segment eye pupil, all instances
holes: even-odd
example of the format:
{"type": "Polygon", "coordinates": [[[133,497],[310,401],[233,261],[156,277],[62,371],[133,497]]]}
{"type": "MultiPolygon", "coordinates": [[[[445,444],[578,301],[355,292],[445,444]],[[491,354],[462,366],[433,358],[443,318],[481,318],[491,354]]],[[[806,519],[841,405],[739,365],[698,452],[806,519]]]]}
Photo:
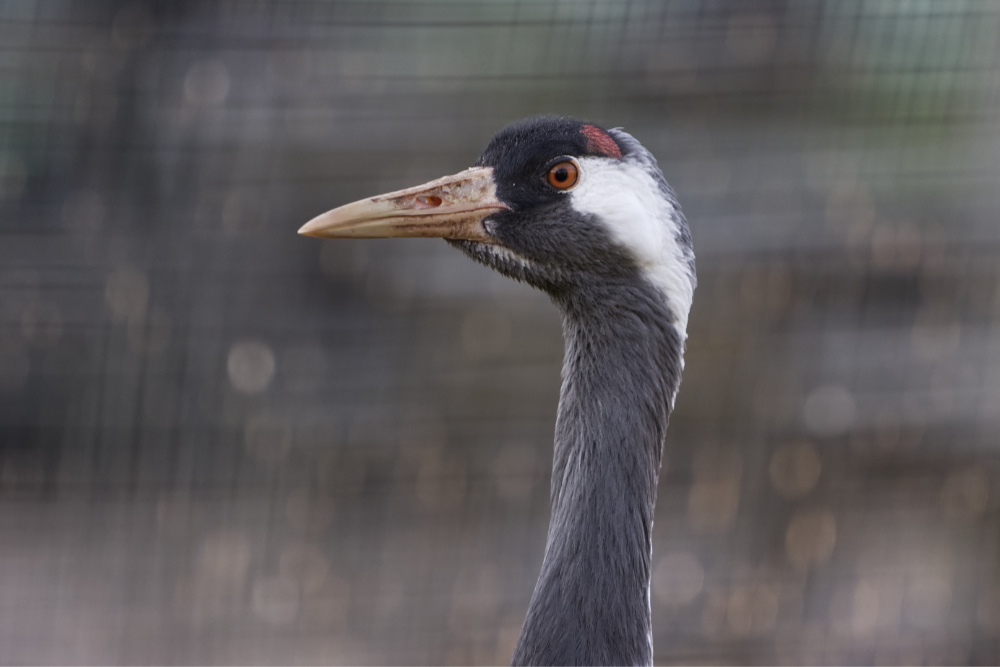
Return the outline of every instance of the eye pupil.
{"type": "Polygon", "coordinates": [[[563,168],[558,168],[555,173],[555,179],[559,182],[563,182],[567,180],[569,176],[567,169],[563,168]]]}

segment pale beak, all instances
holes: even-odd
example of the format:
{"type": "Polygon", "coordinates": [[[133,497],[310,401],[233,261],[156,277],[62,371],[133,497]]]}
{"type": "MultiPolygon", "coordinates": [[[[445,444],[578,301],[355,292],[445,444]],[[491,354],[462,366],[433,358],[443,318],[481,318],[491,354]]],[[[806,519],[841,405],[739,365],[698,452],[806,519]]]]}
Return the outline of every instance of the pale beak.
{"type": "Polygon", "coordinates": [[[489,167],[476,167],[414,187],[350,203],[317,216],[299,229],[299,234],[323,238],[435,237],[491,242],[492,238],[483,227],[482,221],[487,215],[510,208],[497,199],[493,170],[489,167]]]}

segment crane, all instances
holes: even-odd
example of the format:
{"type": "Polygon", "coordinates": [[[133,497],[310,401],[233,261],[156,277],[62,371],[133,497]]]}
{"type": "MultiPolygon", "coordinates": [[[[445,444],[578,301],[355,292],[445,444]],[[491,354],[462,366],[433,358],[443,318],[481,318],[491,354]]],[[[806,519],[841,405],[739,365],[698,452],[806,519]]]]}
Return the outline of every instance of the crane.
{"type": "Polygon", "coordinates": [[[651,664],[653,656],[650,594],[651,534],[663,441],[681,378],[688,316],[697,279],[690,230],[675,196],[650,152],[627,132],[565,117],[541,116],[514,122],[495,135],[473,168],[414,187],[357,201],[321,214],[299,229],[300,234],[324,238],[439,237],[494,270],[546,292],[561,311],[565,349],[555,434],[551,488],[551,514],[542,566],[512,660],[515,665],[651,664]]]}

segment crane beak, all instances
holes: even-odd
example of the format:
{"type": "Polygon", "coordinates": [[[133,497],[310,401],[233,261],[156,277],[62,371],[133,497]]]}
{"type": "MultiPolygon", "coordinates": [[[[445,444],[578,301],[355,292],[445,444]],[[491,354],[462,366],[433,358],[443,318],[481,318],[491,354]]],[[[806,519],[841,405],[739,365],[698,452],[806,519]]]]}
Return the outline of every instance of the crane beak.
{"type": "Polygon", "coordinates": [[[397,191],[350,203],[317,216],[299,229],[299,234],[323,238],[433,237],[493,242],[481,223],[486,216],[509,207],[497,199],[492,167],[475,167],[450,176],[446,176],[415,187],[397,191]]]}

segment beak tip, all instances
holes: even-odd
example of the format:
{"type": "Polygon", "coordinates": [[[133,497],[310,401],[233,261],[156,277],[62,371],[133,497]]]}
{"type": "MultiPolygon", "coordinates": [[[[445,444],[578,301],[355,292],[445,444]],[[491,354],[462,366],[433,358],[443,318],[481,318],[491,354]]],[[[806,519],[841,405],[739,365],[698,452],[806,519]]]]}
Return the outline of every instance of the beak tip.
{"type": "Polygon", "coordinates": [[[314,219],[303,225],[297,232],[300,235],[319,238],[322,235],[317,232],[321,226],[315,223],[318,222],[314,219]]]}

